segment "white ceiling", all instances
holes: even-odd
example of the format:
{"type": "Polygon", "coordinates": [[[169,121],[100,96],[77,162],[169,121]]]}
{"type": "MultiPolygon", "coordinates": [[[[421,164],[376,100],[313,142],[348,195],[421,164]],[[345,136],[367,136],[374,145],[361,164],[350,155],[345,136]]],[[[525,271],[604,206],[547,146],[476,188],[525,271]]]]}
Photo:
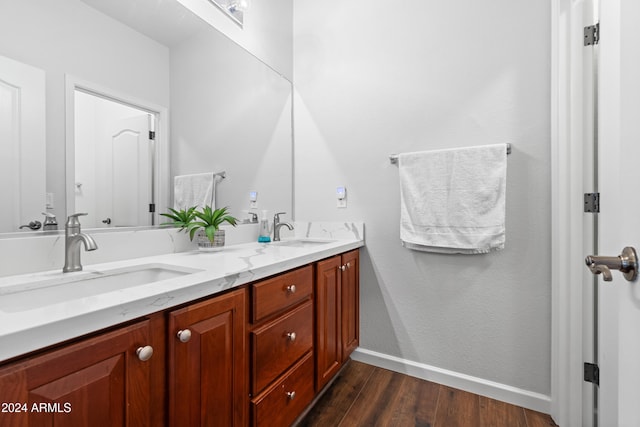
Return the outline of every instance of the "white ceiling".
{"type": "Polygon", "coordinates": [[[169,47],[176,45],[193,34],[205,28],[211,27],[175,0],[80,0],[88,5],[159,42],[169,47]]]}

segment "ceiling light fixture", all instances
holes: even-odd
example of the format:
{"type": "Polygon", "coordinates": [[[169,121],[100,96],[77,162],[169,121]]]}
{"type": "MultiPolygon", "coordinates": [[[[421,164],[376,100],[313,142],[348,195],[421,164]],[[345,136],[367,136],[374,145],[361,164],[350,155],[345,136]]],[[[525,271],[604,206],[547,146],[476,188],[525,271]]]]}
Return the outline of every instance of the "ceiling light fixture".
{"type": "Polygon", "coordinates": [[[244,22],[244,15],[246,11],[250,8],[251,4],[251,0],[209,0],[214,4],[221,10],[225,13],[238,24],[242,27],[244,22]]]}

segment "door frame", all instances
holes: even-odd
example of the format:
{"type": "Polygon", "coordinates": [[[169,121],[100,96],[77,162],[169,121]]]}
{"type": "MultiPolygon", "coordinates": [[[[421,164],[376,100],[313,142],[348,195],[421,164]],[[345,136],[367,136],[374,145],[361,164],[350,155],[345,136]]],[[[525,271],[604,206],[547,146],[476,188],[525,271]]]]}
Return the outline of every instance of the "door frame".
{"type": "Polygon", "coordinates": [[[586,289],[583,283],[584,267],[583,203],[582,195],[584,191],[583,176],[585,151],[581,142],[582,114],[574,114],[580,95],[581,85],[573,85],[579,64],[572,53],[575,49],[583,49],[581,32],[576,31],[577,22],[581,22],[580,17],[572,15],[571,0],[551,0],[551,193],[552,237],[551,268],[552,290],[551,373],[551,417],[561,426],[582,426],[583,338],[583,294],[586,289]]]}
{"type": "Polygon", "coordinates": [[[66,210],[68,215],[75,213],[74,181],[75,169],[75,91],[80,90],[137,108],[156,115],[156,143],[155,150],[157,167],[154,167],[154,197],[156,208],[154,223],[158,225],[158,209],[169,205],[171,187],[169,149],[169,129],[168,108],[123,93],[100,85],[80,79],[68,73],[65,77],[65,130],[66,134],[65,143],[65,168],[66,210]]]}

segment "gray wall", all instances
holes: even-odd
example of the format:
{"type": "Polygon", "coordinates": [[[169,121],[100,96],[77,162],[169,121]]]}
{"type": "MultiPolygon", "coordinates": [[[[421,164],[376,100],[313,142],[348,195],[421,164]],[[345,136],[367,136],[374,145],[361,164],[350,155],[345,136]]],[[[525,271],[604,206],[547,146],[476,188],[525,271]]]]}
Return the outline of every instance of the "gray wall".
{"type": "Polygon", "coordinates": [[[548,2],[412,0],[398,3],[358,0],[296,0],[294,5],[295,207],[297,220],[365,220],[366,248],[362,262],[361,315],[362,348],[542,394],[550,395],[551,282],[550,277],[550,11],[548,2]],[[507,142],[514,146],[508,164],[506,249],[489,255],[441,255],[412,252],[401,247],[399,236],[399,189],[397,168],[387,158],[392,153],[507,142]],[[347,186],[348,209],[336,209],[335,186],[347,186]]]}

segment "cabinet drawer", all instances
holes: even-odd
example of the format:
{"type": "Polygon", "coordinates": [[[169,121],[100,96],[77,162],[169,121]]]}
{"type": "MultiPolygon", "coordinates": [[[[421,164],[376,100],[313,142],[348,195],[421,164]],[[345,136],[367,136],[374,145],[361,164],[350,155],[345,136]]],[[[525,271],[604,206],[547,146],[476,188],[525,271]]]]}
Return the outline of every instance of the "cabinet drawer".
{"type": "Polygon", "coordinates": [[[311,300],[251,333],[253,355],[252,360],[252,392],[257,393],[274,380],[286,370],[297,360],[312,348],[313,340],[313,307],[311,300]]]}
{"type": "Polygon", "coordinates": [[[256,322],[295,304],[309,297],[312,292],[312,287],[313,275],[312,266],[307,266],[252,285],[252,321],[256,322]]]}
{"type": "Polygon", "coordinates": [[[313,385],[314,375],[314,366],[312,352],[310,352],[299,362],[280,380],[262,394],[252,401],[253,423],[254,427],[265,426],[273,427],[284,426],[289,426],[304,410],[314,397],[314,389],[313,385]]]}

